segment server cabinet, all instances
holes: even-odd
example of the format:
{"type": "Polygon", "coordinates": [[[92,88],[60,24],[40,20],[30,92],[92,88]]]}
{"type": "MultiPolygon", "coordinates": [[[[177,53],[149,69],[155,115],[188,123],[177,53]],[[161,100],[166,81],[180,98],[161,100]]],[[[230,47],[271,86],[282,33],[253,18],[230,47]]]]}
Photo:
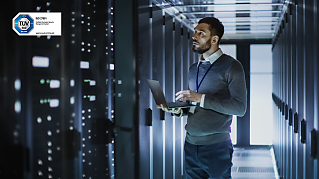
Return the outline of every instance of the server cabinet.
{"type": "MultiPolygon", "coordinates": [[[[152,78],[160,81],[161,84],[165,83],[164,78],[164,73],[163,75],[165,61],[164,59],[163,46],[164,48],[163,39],[164,35],[163,24],[163,14],[162,9],[156,6],[152,8],[153,13],[152,18],[152,62],[152,78]]],[[[164,130],[163,126],[164,126],[163,120],[166,120],[163,116],[164,112],[156,108],[155,100],[152,100],[152,104],[153,114],[152,118],[153,124],[153,144],[154,146],[153,151],[154,157],[153,161],[154,163],[153,167],[154,175],[153,179],[159,179],[163,178],[164,157],[163,152],[165,150],[164,145],[164,130]]]]}
{"type": "Polygon", "coordinates": [[[290,3],[285,17],[280,26],[280,30],[274,39],[273,43],[274,83],[274,100],[277,108],[277,114],[274,119],[277,123],[276,130],[276,135],[279,136],[274,138],[275,153],[278,160],[278,166],[281,177],[286,178],[317,178],[317,159],[315,154],[317,145],[316,130],[318,126],[318,119],[317,114],[318,108],[316,104],[317,96],[317,81],[316,83],[317,74],[315,71],[317,67],[317,42],[318,38],[317,29],[317,2],[310,0],[303,0],[290,3]]]}
{"type": "MultiPolygon", "coordinates": [[[[173,33],[174,25],[173,21],[174,19],[172,17],[165,13],[165,89],[164,87],[165,93],[165,98],[169,101],[173,101],[175,93],[174,92],[174,86],[173,88],[174,83],[173,79],[174,79],[175,68],[174,67],[175,62],[174,61],[174,43],[173,39],[174,39],[173,33]]],[[[174,129],[173,122],[174,124],[173,118],[174,117],[167,113],[165,115],[165,174],[165,178],[171,178],[175,169],[174,168],[174,161],[173,157],[174,155],[174,151],[172,150],[174,145],[173,142],[174,142],[172,137],[173,135],[173,127],[174,129]]]]}
{"type": "Polygon", "coordinates": [[[137,35],[138,39],[137,59],[136,64],[137,69],[136,78],[138,82],[138,126],[138,140],[139,152],[136,158],[139,170],[136,178],[182,178],[184,173],[184,165],[183,146],[185,134],[184,127],[187,118],[177,118],[168,113],[164,113],[157,108],[153,97],[150,91],[147,83],[147,79],[159,80],[167,101],[175,101],[175,93],[183,89],[187,89],[188,73],[188,68],[192,62],[188,59],[193,59],[194,54],[190,50],[192,46],[190,36],[193,31],[181,25],[183,24],[165,11],[165,7],[159,7],[155,4],[148,1],[139,1],[138,15],[138,31],[137,35]]]}
{"type": "MultiPolygon", "coordinates": [[[[291,87],[292,91],[292,95],[291,97],[292,101],[291,105],[292,109],[292,114],[294,115],[297,111],[296,112],[297,104],[296,94],[297,92],[297,85],[296,60],[296,37],[297,39],[296,32],[296,27],[297,29],[296,23],[297,11],[296,6],[291,6],[290,9],[292,16],[291,20],[289,24],[291,24],[291,65],[291,72],[290,74],[292,78],[291,84],[293,85],[291,87]]],[[[297,134],[292,130],[292,153],[291,157],[292,159],[291,166],[292,166],[290,174],[291,178],[296,179],[297,167],[296,165],[297,161],[297,152],[298,138],[298,134],[297,134]]],[[[292,129],[296,126],[292,125],[292,129]]]]}
{"type": "Polygon", "coordinates": [[[138,178],[145,179],[150,178],[151,174],[151,167],[150,162],[151,158],[151,154],[150,152],[151,148],[150,144],[151,138],[150,134],[151,130],[149,126],[150,124],[149,120],[151,120],[152,116],[146,112],[150,107],[150,102],[151,96],[149,88],[147,82],[146,82],[150,75],[151,71],[151,52],[149,48],[151,43],[151,35],[150,30],[151,26],[150,22],[150,18],[149,1],[139,1],[140,8],[138,14],[139,34],[144,34],[138,36],[138,58],[137,73],[139,77],[138,82],[138,97],[139,101],[144,101],[138,103],[138,108],[144,110],[138,110],[139,114],[138,126],[139,126],[138,134],[139,138],[138,149],[138,164],[139,168],[138,171],[139,175],[138,178]]]}
{"type": "Polygon", "coordinates": [[[24,178],[28,179],[41,178],[90,178],[184,178],[184,164],[183,146],[185,134],[184,128],[187,118],[178,118],[162,112],[157,108],[145,79],[158,79],[162,85],[167,100],[174,101],[175,93],[188,88],[188,67],[198,60],[198,55],[192,52],[192,29],[188,29],[183,22],[147,0],[124,1],[76,0],[66,2],[59,0],[43,2],[33,0],[21,1],[12,0],[8,3],[9,19],[5,18],[6,28],[0,28],[2,34],[6,34],[1,40],[1,96],[1,111],[4,115],[1,119],[1,135],[9,137],[1,137],[0,160],[0,178],[24,178]],[[51,36],[19,37],[11,28],[11,18],[22,11],[27,12],[62,12],[62,37],[51,36]],[[40,66],[35,62],[42,62],[40,66]]]}
{"type": "Polygon", "coordinates": [[[1,52],[1,80],[1,87],[1,113],[6,114],[1,117],[1,145],[6,147],[1,147],[1,178],[93,178],[110,178],[113,174],[112,170],[111,141],[109,140],[108,129],[111,125],[110,121],[113,108],[112,84],[108,83],[112,78],[111,62],[113,37],[110,28],[112,24],[112,1],[84,1],[78,0],[65,2],[58,0],[47,2],[29,0],[27,1],[11,1],[6,5],[8,9],[5,21],[7,26],[2,29],[1,52]],[[62,12],[62,36],[38,36],[26,37],[18,36],[11,28],[12,18],[19,12],[62,12]],[[13,136],[8,138],[3,136],[13,136]]]}

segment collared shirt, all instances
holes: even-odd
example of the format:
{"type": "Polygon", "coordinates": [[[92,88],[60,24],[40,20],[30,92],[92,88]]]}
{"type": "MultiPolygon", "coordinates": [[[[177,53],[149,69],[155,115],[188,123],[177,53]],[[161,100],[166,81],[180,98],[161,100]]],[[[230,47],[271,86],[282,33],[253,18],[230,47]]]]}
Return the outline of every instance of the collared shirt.
{"type": "MultiPolygon", "coordinates": [[[[221,49],[219,48],[218,50],[205,59],[204,60],[203,55],[200,55],[200,56],[197,66],[201,63],[199,62],[209,61],[211,65],[212,64],[219,58],[219,57],[223,55],[223,53],[221,49]]],[[[201,98],[200,105],[200,107],[203,107],[204,105],[205,98],[205,94],[203,94],[201,98]]],[[[189,112],[194,113],[196,107],[195,106],[190,108],[189,112]]],[[[192,102],[192,104],[196,105],[197,104],[196,102],[192,102]]]]}
{"type": "Polygon", "coordinates": [[[197,66],[201,63],[200,62],[206,61],[210,61],[211,64],[213,64],[219,57],[223,55],[223,53],[221,49],[219,48],[218,50],[205,59],[204,59],[202,54],[200,55],[199,60],[197,66]]]}

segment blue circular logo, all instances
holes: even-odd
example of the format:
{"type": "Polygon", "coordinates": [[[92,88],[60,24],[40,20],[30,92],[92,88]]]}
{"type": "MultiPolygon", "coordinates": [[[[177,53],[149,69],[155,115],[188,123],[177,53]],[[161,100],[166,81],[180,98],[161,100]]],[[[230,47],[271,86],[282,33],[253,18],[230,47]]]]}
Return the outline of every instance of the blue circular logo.
{"type": "Polygon", "coordinates": [[[20,33],[24,33],[26,34],[30,32],[34,27],[34,21],[29,15],[25,14],[22,14],[20,15],[16,18],[14,22],[15,22],[15,29],[20,33]]]}

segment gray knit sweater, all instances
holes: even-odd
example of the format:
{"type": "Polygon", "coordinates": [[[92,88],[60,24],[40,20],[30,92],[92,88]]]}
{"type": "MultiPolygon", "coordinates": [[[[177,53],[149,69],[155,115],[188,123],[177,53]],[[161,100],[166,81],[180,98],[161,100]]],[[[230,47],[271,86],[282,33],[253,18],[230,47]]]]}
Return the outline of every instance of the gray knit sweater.
{"type": "MultiPolygon", "coordinates": [[[[206,145],[218,143],[230,139],[229,133],[231,132],[230,127],[232,120],[232,115],[242,116],[246,113],[247,93],[244,71],[241,63],[230,56],[224,54],[215,61],[204,79],[198,90],[198,93],[205,94],[204,107],[197,106],[193,114],[187,110],[183,109],[183,115],[188,115],[187,123],[185,127],[187,132],[186,137],[186,141],[195,145],[206,145]]],[[[198,63],[194,63],[189,70],[189,89],[196,92],[196,76],[198,63]]],[[[208,61],[207,63],[201,63],[199,67],[198,84],[211,64],[208,61]]]]}

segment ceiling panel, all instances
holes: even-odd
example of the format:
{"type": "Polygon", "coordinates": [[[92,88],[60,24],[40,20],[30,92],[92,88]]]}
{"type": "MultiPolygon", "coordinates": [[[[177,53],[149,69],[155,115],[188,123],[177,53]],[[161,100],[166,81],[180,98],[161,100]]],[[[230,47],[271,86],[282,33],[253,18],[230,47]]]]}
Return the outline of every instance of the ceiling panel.
{"type": "Polygon", "coordinates": [[[185,25],[193,29],[201,18],[208,17],[216,17],[222,22],[225,28],[223,39],[272,39],[276,31],[278,25],[285,10],[285,4],[289,1],[277,0],[211,0],[213,1],[201,0],[154,0],[153,3],[168,11],[185,25]]]}

